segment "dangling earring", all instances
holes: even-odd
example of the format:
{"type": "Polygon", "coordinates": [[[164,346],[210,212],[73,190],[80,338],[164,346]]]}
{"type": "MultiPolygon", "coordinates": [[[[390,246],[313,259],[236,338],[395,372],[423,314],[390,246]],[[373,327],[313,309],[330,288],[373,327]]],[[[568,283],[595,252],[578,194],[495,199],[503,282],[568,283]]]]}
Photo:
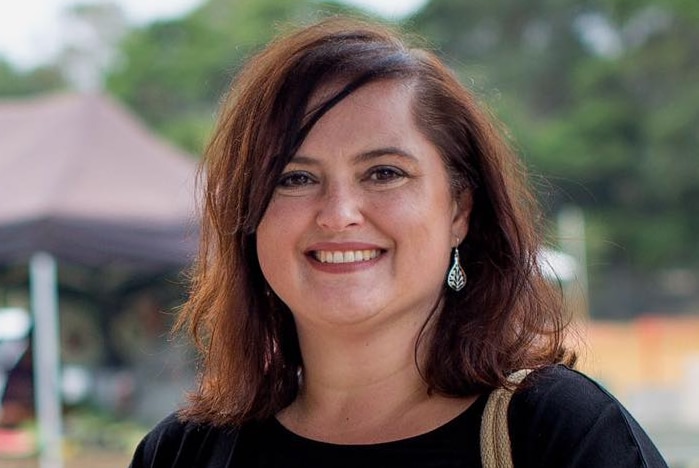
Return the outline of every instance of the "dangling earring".
{"type": "Polygon", "coordinates": [[[457,241],[457,246],[453,248],[453,262],[451,267],[448,273],[447,282],[448,286],[455,291],[460,291],[466,285],[467,279],[465,272],[461,266],[458,248],[458,239],[457,241]]]}

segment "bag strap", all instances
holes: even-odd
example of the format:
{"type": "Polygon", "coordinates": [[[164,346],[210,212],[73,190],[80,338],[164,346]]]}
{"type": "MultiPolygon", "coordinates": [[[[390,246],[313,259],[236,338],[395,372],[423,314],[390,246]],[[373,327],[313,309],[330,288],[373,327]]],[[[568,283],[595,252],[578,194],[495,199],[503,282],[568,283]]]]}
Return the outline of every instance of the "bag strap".
{"type": "MultiPolygon", "coordinates": [[[[513,468],[507,413],[513,390],[506,388],[497,388],[489,395],[482,418],[480,431],[481,457],[483,468],[513,468]]],[[[508,382],[518,386],[532,370],[528,369],[522,369],[508,376],[508,382]]]]}

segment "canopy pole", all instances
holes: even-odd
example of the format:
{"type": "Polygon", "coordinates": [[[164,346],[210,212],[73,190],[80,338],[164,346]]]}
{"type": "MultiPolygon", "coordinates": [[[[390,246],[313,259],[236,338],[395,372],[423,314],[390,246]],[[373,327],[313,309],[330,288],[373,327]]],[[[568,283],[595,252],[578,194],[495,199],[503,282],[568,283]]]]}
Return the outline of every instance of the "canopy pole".
{"type": "Polygon", "coordinates": [[[33,351],[34,391],[38,430],[39,468],[63,468],[62,449],[62,416],[60,384],[59,336],[57,277],[56,261],[52,255],[39,251],[30,258],[30,288],[32,311],[34,321],[33,334],[33,351]]]}

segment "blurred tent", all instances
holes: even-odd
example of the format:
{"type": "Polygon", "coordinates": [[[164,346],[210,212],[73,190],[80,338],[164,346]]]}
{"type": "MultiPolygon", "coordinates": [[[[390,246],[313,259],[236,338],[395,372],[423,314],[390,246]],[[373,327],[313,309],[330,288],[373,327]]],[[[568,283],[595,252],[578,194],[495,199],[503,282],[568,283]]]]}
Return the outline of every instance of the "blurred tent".
{"type": "Polygon", "coordinates": [[[90,267],[113,266],[137,270],[141,272],[177,268],[186,264],[195,249],[197,227],[193,224],[195,163],[193,159],[156,138],[130,114],[113,100],[103,95],[63,94],[23,100],[0,101],[0,264],[25,263],[36,251],[47,251],[60,261],[90,267]]]}
{"type": "Polygon", "coordinates": [[[106,318],[118,310],[117,300],[132,277],[141,277],[143,285],[160,275],[181,269],[190,261],[197,243],[197,230],[194,221],[194,199],[195,163],[194,159],[159,140],[118,104],[106,96],[94,94],[61,94],[29,99],[0,102],[0,277],[2,289],[8,288],[8,275],[28,279],[34,326],[33,334],[34,380],[42,465],[60,466],[61,455],[60,346],[58,342],[59,328],[58,294],[61,289],[56,264],[69,265],[91,272],[79,277],[79,286],[97,299],[103,337],[108,327],[106,318]],[[115,270],[120,281],[109,280],[115,270]]]}

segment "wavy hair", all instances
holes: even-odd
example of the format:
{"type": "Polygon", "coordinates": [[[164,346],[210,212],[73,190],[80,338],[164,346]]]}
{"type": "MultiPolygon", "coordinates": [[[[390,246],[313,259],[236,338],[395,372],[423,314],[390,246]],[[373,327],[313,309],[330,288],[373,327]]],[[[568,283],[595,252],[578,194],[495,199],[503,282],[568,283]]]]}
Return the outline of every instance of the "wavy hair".
{"type": "Polygon", "coordinates": [[[540,218],[535,200],[527,186],[524,167],[508,146],[497,123],[433,52],[409,47],[401,35],[387,26],[346,18],[332,18],[295,31],[277,39],[246,63],[232,84],[221,109],[218,122],[204,156],[200,173],[204,191],[200,251],[192,271],[190,295],[180,314],[175,330],[186,330],[193,338],[201,354],[200,383],[180,415],[187,419],[219,425],[268,418],[290,404],[298,394],[302,361],[294,321],[289,308],[267,287],[257,259],[255,233],[281,173],[314,124],[333,106],[364,84],[378,80],[410,80],[414,90],[412,109],[418,127],[439,151],[450,176],[454,197],[469,191],[473,202],[468,235],[459,246],[469,280],[467,287],[458,293],[445,288],[442,307],[434,318],[433,339],[424,341],[426,359],[419,369],[431,392],[454,396],[474,395],[504,384],[507,375],[513,370],[573,360],[563,345],[562,305],[556,289],[543,278],[536,257],[543,241],[536,229],[540,218]],[[309,101],[320,88],[331,83],[345,85],[321,104],[309,110],[309,101]]]}

